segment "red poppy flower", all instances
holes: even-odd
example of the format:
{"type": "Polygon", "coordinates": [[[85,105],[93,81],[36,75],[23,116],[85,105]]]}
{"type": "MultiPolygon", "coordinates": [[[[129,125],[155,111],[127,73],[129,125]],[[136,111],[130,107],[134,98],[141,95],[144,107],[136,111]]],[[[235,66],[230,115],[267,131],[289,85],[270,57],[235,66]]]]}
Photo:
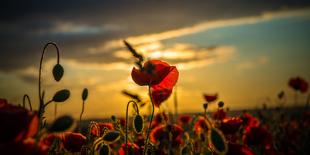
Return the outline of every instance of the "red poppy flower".
{"type": "Polygon", "coordinates": [[[217,100],[218,96],[218,94],[203,94],[204,97],[206,102],[213,102],[217,100]]]}
{"type": "Polygon", "coordinates": [[[244,139],[244,143],[251,146],[252,145],[261,145],[265,146],[266,149],[269,149],[271,147],[272,141],[272,136],[266,129],[259,127],[252,127],[247,131],[245,132],[244,139]]]}
{"type": "Polygon", "coordinates": [[[153,86],[151,92],[152,99],[155,106],[158,107],[160,106],[162,102],[163,102],[169,98],[172,92],[172,89],[168,88],[166,88],[158,86],[153,86]]]}
{"type": "Polygon", "coordinates": [[[291,78],[289,81],[289,86],[293,88],[294,90],[299,91],[303,93],[307,92],[308,88],[308,82],[303,79],[304,78],[298,77],[294,77],[296,78],[291,78]]]}
{"type": "Polygon", "coordinates": [[[91,127],[91,134],[98,137],[101,136],[102,136],[103,132],[104,129],[106,128],[110,130],[113,130],[114,128],[112,123],[105,123],[99,122],[101,123],[93,123],[91,127]]]}
{"type": "Polygon", "coordinates": [[[205,119],[206,118],[201,117],[200,116],[194,126],[194,130],[197,135],[200,135],[200,133],[208,131],[209,129],[208,125],[205,119]]]}
{"type": "Polygon", "coordinates": [[[225,111],[223,111],[225,110],[221,108],[219,109],[215,112],[214,112],[212,116],[213,118],[213,119],[217,120],[221,120],[225,119],[227,115],[225,111]]]}
{"type": "Polygon", "coordinates": [[[1,99],[0,97],[0,108],[1,108],[7,105],[8,104],[6,99],[1,99]]]}
{"type": "Polygon", "coordinates": [[[131,73],[133,81],[137,84],[141,86],[147,85],[151,86],[151,95],[153,99],[154,105],[157,107],[170,96],[172,92],[172,90],[178,79],[179,74],[177,68],[159,60],[150,60],[145,63],[141,71],[135,68],[133,68],[132,73],[131,73]]]}
{"type": "Polygon", "coordinates": [[[27,138],[33,137],[37,134],[39,121],[37,114],[34,112],[28,111],[27,109],[7,103],[6,100],[1,100],[0,103],[0,120],[1,124],[0,133],[0,143],[12,142],[12,141],[16,142],[21,141],[27,138]]]}
{"type": "MultiPolygon", "coordinates": [[[[125,118],[121,118],[119,119],[119,122],[122,127],[125,127],[126,124],[126,119],[125,118]]],[[[112,126],[113,127],[113,126],[112,126]]],[[[113,129],[113,128],[112,128],[113,129]]],[[[111,129],[110,130],[111,130],[111,129]]]]}
{"type": "Polygon", "coordinates": [[[237,117],[232,117],[234,118],[227,118],[223,119],[222,123],[221,121],[220,130],[225,134],[235,134],[239,129],[243,122],[241,118],[237,117]]]}
{"type": "Polygon", "coordinates": [[[71,152],[80,152],[80,151],[82,147],[82,146],[86,144],[86,137],[83,135],[79,133],[65,132],[63,135],[62,139],[62,143],[63,143],[65,149],[71,152]]]}
{"type": "Polygon", "coordinates": [[[163,124],[168,121],[168,117],[166,113],[164,112],[160,112],[162,113],[157,113],[154,117],[154,119],[152,123],[151,128],[153,128],[161,124],[163,124]]]}
{"type": "Polygon", "coordinates": [[[161,146],[161,143],[168,142],[170,142],[171,139],[172,147],[179,147],[182,143],[182,139],[183,129],[179,126],[175,124],[171,125],[164,125],[158,126],[152,130],[150,134],[150,138],[153,143],[159,143],[161,146]],[[170,140],[169,141],[170,134],[170,132],[172,136],[170,140]]]}
{"type": "MultiPolygon", "coordinates": [[[[49,150],[50,148],[53,144],[56,139],[57,139],[61,140],[62,138],[61,134],[48,134],[48,135],[41,138],[39,142],[39,146],[45,150],[49,150]]],[[[62,147],[61,145],[60,147],[62,147]]]]}
{"type": "MultiPolygon", "coordinates": [[[[128,155],[142,155],[141,151],[140,150],[139,146],[134,143],[129,143],[127,144],[128,148],[128,155]]],[[[126,144],[122,144],[120,149],[119,151],[119,155],[127,155],[126,152],[126,144]]]]}
{"type": "MultiPolygon", "coordinates": [[[[137,69],[134,67],[131,74],[133,81],[137,84],[141,86],[148,85],[154,85],[158,84],[164,80],[170,74],[175,74],[174,66],[170,66],[170,65],[162,61],[158,60],[151,60],[146,62],[145,62],[143,67],[142,70],[137,69]]],[[[173,79],[169,79],[172,80],[177,81],[177,77],[173,79]]],[[[179,74],[175,75],[178,76],[178,75],[179,74]]]]}
{"type": "Polygon", "coordinates": [[[260,125],[260,121],[256,118],[250,114],[246,112],[245,112],[241,118],[243,120],[244,128],[247,132],[250,128],[254,127],[258,127],[260,125]]]}
{"type": "Polygon", "coordinates": [[[180,117],[179,115],[178,121],[181,125],[185,125],[190,123],[192,120],[192,119],[191,115],[181,115],[180,117]]]}
{"type": "Polygon", "coordinates": [[[44,148],[43,149],[40,145],[36,145],[35,140],[32,138],[28,138],[21,141],[15,142],[11,142],[4,144],[0,144],[0,150],[1,154],[10,155],[47,155],[48,153],[48,149],[44,148]]]}
{"type": "Polygon", "coordinates": [[[229,143],[228,146],[228,151],[226,155],[254,155],[254,152],[248,147],[244,145],[229,143]]]}

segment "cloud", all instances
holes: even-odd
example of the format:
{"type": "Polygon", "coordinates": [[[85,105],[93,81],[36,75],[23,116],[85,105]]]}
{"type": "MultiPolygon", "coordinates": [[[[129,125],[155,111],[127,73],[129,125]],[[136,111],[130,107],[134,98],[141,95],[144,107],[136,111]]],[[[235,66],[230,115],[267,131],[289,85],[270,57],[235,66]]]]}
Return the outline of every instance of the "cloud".
{"type": "Polygon", "coordinates": [[[262,65],[266,65],[264,64],[268,63],[268,57],[264,56],[260,57],[259,57],[251,61],[245,61],[240,63],[236,65],[236,69],[239,70],[243,70],[252,69],[262,65]]]}
{"type": "Polygon", "coordinates": [[[37,33],[40,35],[94,35],[100,33],[108,32],[119,31],[121,30],[121,26],[108,24],[102,25],[93,26],[93,25],[82,24],[70,22],[68,22],[59,21],[54,23],[49,28],[41,29],[36,30],[36,34],[37,33]]]}
{"type": "MultiPolygon", "coordinates": [[[[125,39],[134,45],[147,44],[147,43],[156,42],[169,39],[175,38],[192,34],[207,30],[219,28],[232,26],[252,24],[269,21],[274,19],[291,17],[298,16],[310,16],[310,8],[295,10],[290,10],[270,12],[264,12],[260,15],[237,18],[227,19],[223,19],[211,21],[202,22],[198,24],[191,26],[158,33],[141,35],[139,36],[132,36],[125,39]]],[[[89,52],[93,53],[112,50],[113,49],[121,48],[123,45],[122,40],[112,40],[105,43],[101,47],[92,48],[89,52]]]]}

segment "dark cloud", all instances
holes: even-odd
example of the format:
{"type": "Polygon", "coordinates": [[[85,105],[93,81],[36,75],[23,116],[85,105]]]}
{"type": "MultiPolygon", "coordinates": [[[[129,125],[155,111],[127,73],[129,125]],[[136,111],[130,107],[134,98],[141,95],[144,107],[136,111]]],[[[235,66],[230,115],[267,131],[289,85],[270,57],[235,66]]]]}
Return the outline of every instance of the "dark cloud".
{"type": "Polygon", "coordinates": [[[44,43],[48,41],[58,42],[63,50],[63,56],[67,58],[78,59],[79,61],[92,62],[112,62],[120,59],[115,57],[109,52],[92,55],[85,52],[88,48],[98,46],[111,39],[122,38],[133,35],[139,35],[147,33],[154,33],[173,29],[195,24],[207,20],[229,18],[258,14],[264,11],[278,10],[284,7],[289,8],[298,8],[308,6],[310,2],[305,0],[275,0],[271,1],[253,0],[234,0],[233,2],[229,0],[220,0],[214,1],[208,0],[182,1],[184,0],[166,1],[136,1],[126,0],[120,1],[84,0],[66,1],[56,0],[52,1],[32,0],[28,1],[7,1],[1,2],[0,17],[0,51],[1,55],[0,62],[0,69],[8,71],[14,69],[22,68],[31,65],[37,65],[40,55],[40,51],[44,43]],[[70,26],[76,26],[73,28],[61,27],[66,24],[70,26]]]}

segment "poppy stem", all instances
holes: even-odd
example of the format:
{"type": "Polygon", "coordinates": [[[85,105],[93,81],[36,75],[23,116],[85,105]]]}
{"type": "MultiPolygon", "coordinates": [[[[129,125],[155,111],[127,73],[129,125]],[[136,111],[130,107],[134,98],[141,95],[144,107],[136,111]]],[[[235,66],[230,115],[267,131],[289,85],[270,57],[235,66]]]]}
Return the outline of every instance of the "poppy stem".
{"type": "Polygon", "coordinates": [[[49,101],[43,105],[43,109],[44,108],[49,104],[54,101],[52,100],[49,101]]]}
{"type": "Polygon", "coordinates": [[[150,120],[148,129],[147,131],[147,135],[144,148],[143,153],[143,155],[145,155],[147,151],[148,144],[149,138],[151,127],[152,122],[154,114],[154,106],[153,99],[151,93],[151,86],[149,85],[148,89],[151,102],[152,106],[152,111],[150,120]]]}
{"type": "Polygon", "coordinates": [[[84,112],[84,105],[85,107],[84,102],[85,104],[84,99],[82,103],[82,108],[79,119],[79,129],[81,132],[81,126],[82,116],[84,112]]]}
{"type": "Polygon", "coordinates": [[[207,108],[204,108],[205,112],[204,110],[204,116],[208,126],[210,129],[212,126],[212,124],[207,115],[207,108]]]}
{"type": "Polygon", "coordinates": [[[138,115],[139,113],[139,111],[138,106],[136,102],[132,100],[130,100],[127,104],[126,112],[126,116],[125,129],[126,134],[125,135],[126,149],[126,155],[128,155],[128,111],[130,103],[133,103],[135,108],[135,110],[137,113],[138,115]]]}
{"type": "Polygon", "coordinates": [[[59,64],[59,59],[60,61],[59,54],[59,49],[57,45],[55,44],[57,43],[49,42],[44,46],[42,53],[40,61],[39,70],[38,88],[39,98],[39,104],[40,102],[38,111],[39,117],[39,132],[38,132],[39,134],[43,124],[43,120],[42,116],[43,118],[44,108],[45,108],[47,104],[44,104],[44,92],[41,91],[41,79],[42,67],[44,55],[46,50],[49,45],[51,45],[55,47],[56,48],[57,56],[57,64],[59,64]]]}
{"type": "Polygon", "coordinates": [[[25,108],[25,100],[27,99],[30,111],[32,111],[32,105],[30,99],[30,98],[26,93],[23,97],[23,108],[25,108]]]}

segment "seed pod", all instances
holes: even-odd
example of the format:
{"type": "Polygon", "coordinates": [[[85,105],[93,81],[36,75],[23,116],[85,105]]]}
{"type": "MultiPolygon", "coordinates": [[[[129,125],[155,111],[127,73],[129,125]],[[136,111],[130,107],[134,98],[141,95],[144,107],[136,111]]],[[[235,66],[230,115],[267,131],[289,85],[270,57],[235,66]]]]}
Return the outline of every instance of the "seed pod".
{"type": "Polygon", "coordinates": [[[143,125],[144,127],[143,122],[143,117],[142,116],[138,114],[138,115],[135,116],[133,120],[133,124],[134,130],[137,134],[141,133],[143,130],[143,125]]]}

